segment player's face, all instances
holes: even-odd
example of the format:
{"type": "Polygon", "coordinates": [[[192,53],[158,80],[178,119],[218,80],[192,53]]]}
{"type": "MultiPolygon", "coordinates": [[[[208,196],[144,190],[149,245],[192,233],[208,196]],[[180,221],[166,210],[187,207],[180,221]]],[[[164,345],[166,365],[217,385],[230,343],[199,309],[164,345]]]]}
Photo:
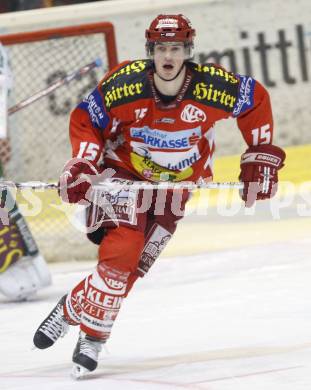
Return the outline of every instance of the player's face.
{"type": "Polygon", "coordinates": [[[185,53],[185,49],[183,43],[174,42],[176,43],[159,43],[155,45],[154,50],[154,62],[157,74],[164,80],[170,80],[174,78],[180,70],[183,64],[186,57],[185,53]]]}

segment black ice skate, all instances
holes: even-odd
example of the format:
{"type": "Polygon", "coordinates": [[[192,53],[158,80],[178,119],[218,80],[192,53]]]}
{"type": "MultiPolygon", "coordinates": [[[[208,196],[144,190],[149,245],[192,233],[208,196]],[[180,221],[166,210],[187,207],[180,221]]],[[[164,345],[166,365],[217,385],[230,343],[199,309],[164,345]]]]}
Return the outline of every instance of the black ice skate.
{"type": "Polygon", "coordinates": [[[73,358],[72,359],[75,364],[73,368],[72,375],[75,378],[81,378],[85,374],[96,369],[98,362],[98,356],[102,348],[103,342],[80,331],[79,338],[73,354],[73,358]]]}
{"type": "Polygon", "coordinates": [[[66,296],[65,294],[60,300],[51,312],[47,317],[40,325],[34,335],[33,341],[35,346],[40,349],[45,349],[53,345],[59,338],[64,336],[68,331],[68,327],[69,325],[66,321],[63,314],[63,306],[65,302],[66,296]]]}

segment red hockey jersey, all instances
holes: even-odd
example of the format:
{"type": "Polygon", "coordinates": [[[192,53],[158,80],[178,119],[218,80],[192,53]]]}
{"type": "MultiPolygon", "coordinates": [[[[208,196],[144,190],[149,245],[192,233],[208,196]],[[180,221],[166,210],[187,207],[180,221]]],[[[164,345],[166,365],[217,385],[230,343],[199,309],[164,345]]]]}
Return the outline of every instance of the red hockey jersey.
{"type": "Polygon", "coordinates": [[[273,122],[269,95],[263,86],[251,77],[231,73],[214,64],[206,64],[202,65],[191,62],[186,63],[187,70],[184,83],[174,101],[166,104],[162,102],[153,80],[154,67],[151,60],[137,60],[130,62],[124,62],[107,74],[91,94],[79,104],[72,113],[70,123],[70,135],[73,151],[73,157],[82,157],[98,163],[102,154],[106,164],[124,168],[143,180],[157,181],[168,180],[173,181],[207,179],[212,178],[212,163],[215,146],[214,142],[215,124],[219,120],[236,116],[238,126],[247,144],[254,145],[272,142],[273,122]]]}

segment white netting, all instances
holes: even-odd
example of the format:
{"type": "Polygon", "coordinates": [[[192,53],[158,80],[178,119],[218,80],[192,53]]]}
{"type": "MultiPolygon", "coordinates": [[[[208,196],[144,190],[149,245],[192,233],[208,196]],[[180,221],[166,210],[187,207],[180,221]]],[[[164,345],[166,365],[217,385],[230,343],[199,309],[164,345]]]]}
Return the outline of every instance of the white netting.
{"type": "MultiPolygon", "coordinates": [[[[98,58],[102,60],[104,66],[92,70],[81,78],[61,87],[50,95],[11,115],[9,119],[9,144],[5,141],[1,142],[0,149],[1,158],[4,163],[5,177],[10,180],[17,181],[39,180],[44,181],[57,181],[61,170],[65,162],[71,157],[68,133],[69,114],[85,95],[93,89],[108,69],[107,51],[114,49],[106,47],[105,37],[103,33],[90,33],[86,35],[68,36],[61,35],[61,29],[59,34],[54,32],[48,39],[32,42],[6,45],[13,75],[13,87],[10,98],[10,105],[15,104],[37,92],[62,77],[75,71],[98,58]]],[[[83,234],[72,227],[64,213],[58,210],[60,202],[55,191],[36,192],[20,194],[19,201],[22,209],[27,210],[25,214],[35,214],[26,218],[45,257],[51,260],[89,257],[89,250],[94,255],[96,248],[87,244],[83,234]]]]}

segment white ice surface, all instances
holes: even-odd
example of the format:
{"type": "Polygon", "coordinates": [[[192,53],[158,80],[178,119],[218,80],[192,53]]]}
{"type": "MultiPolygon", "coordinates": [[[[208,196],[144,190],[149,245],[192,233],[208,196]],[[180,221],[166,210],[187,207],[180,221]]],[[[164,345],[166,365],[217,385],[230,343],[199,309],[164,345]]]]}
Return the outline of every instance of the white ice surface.
{"type": "Polygon", "coordinates": [[[86,379],[75,381],[70,378],[71,357],[77,338],[77,328],[72,328],[69,334],[47,350],[32,350],[32,337],[36,328],[62,295],[91,270],[91,263],[72,263],[51,265],[54,285],[40,293],[36,299],[23,303],[9,303],[0,297],[0,390],[85,390],[163,390],[186,389],[231,390],[311,390],[311,238],[266,245],[184,257],[165,258],[158,262],[148,276],[138,282],[130,295],[124,303],[107,346],[108,351],[102,353],[98,369],[86,379]]]}

